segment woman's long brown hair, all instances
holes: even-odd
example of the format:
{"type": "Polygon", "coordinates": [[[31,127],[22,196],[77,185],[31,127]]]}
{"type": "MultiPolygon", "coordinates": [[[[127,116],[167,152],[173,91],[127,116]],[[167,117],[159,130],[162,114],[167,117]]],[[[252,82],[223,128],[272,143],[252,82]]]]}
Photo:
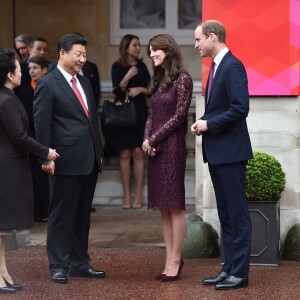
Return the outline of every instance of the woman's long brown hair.
{"type": "Polygon", "coordinates": [[[163,50],[166,54],[162,65],[157,67],[154,66],[153,61],[152,63],[153,73],[151,87],[151,91],[154,92],[160,85],[164,90],[168,90],[181,73],[185,71],[185,68],[183,64],[183,58],[180,50],[178,45],[172,36],[165,34],[159,34],[150,39],[147,49],[148,55],[150,58],[150,45],[153,50],[163,50]]]}

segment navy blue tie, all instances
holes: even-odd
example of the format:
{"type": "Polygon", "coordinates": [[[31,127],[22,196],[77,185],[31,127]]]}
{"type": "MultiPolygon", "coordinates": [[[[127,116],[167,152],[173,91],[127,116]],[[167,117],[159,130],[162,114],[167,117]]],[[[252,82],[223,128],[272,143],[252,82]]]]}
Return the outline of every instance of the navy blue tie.
{"type": "Polygon", "coordinates": [[[208,83],[207,95],[206,99],[207,103],[209,100],[211,89],[213,81],[214,74],[214,70],[215,64],[213,60],[212,62],[209,74],[208,83]]]}

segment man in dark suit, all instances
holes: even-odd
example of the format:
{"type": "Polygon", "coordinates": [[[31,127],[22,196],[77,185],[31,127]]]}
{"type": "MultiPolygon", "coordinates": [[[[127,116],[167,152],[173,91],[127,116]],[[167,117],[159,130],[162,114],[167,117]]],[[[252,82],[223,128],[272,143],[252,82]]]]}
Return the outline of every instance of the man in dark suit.
{"type": "MultiPolygon", "coordinates": [[[[92,87],[95,101],[96,108],[97,108],[100,96],[100,78],[98,70],[97,65],[89,61],[86,61],[84,65],[80,71],[79,74],[84,76],[89,79],[90,82],[92,87]]],[[[50,72],[56,68],[57,64],[57,62],[53,62],[49,64],[48,68],[48,72],[50,72]]],[[[92,206],[91,207],[91,212],[95,212],[96,208],[92,206]]],[[[104,134],[103,130],[103,126],[102,129],[102,133],[104,134]]],[[[82,35],[78,33],[81,37],[82,35]]]]}
{"type": "Polygon", "coordinates": [[[94,97],[91,85],[88,79],[78,74],[86,61],[86,39],[76,34],[67,34],[61,38],[58,45],[59,59],[57,68],[42,78],[38,83],[35,91],[34,106],[34,115],[36,135],[37,140],[47,145],[51,145],[60,152],[60,160],[55,163],[44,161],[42,165],[43,170],[53,175],[50,179],[50,202],[47,241],[47,251],[49,262],[49,268],[53,283],[68,283],[67,272],[72,277],[80,277],[101,278],[105,277],[105,272],[96,270],[91,267],[88,252],[88,238],[90,223],[90,209],[94,194],[98,173],[101,169],[102,145],[94,97]]]}
{"type": "Polygon", "coordinates": [[[246,165],[248,160],[252,158],[252,150],[246,120],[249,110],[248,80],[244,66],[228,49],[225,45],[226,31],[224,27],[220,22],[212,20],[198,25],[195,31],[195,47],[199,50],[201,57],[211,57],[215,68],[211,70],[205,94],[205,114],[191,126],[191,130],[194,135],[202,135],[202,143],[204,162],[208,162],[209,169],[216,196],[217,208],[223,234],[223,241],[225,261],[221,271],[216,277],[203,279],[203,285],[215,285],[216,289],[230,289],[248,286],[248,279],[251,239],[251,222],[246,201],[246,165]]]}

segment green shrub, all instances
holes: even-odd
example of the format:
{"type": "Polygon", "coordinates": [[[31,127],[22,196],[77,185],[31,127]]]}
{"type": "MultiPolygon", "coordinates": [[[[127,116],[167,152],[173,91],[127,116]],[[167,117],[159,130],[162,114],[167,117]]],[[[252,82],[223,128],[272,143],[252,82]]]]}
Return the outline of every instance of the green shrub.
{"type": "Polygon", "coordinates": [[[258,152],[254,152],[254,159],[249,160],[246,171],[246,183],[247,187],[246,192],[246,197],[248,201],[278,201],[281,195],[285,188],[286,179],[285,178],[285,174],[282,169],[281,165],[275,157],[269,154],[265,153],[258,152]]]}

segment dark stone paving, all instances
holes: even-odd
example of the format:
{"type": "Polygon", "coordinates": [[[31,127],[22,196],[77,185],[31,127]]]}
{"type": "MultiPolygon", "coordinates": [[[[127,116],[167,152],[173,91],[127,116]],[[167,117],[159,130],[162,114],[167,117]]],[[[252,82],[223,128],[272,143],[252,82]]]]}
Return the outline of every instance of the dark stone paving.
{"type": "Polygon", "coordinates": [[[108,275],[106,279],[91,279],[69,278],[69,283],[65,285],[52,283],[47,270],[47,260],[45,247],[41,246],[19,248],[21,249],[7,251],[7,265],[15,281],[24,285],[24,289],[12,295],[0,295],[0,299],[16,299],[20,300],[37,299],[120,299],[151,299],[172,300],[195,299],[208,300],[212,299],[241,300],[247,299],[252,300],[300,300],[300,263],[282,261],[279,267],[250,267],[250,287],[231,291],[216,291],[213,287],[201,285],[201,281],[204,277],[216,274],[219,270],[219,259],[185,260],[182,279],[176,282],[163,283],[152,279],[156,274],[162,271],[164,262],[164,249],[158,248],[90,248],[92,266],[106,271],[108,275]]]}
{"type": "MultiPolygon", "coordinates": [[[[161,229],[159,211],[148,211],[146,207],[136,210],[124,210],[120,207],[114,206],[98,206],[96,213],[92,214],[90,237],[90,249],[91,263],[93,267],[106,271],[108,275],[106,279],[91,279],[69,278],[69,283],[65,285],[56,284],[51,282],[48,272],[48,265],[45,246],[47,224],[36,224],[31,233],[32,242],[30,246],[8,251],[6,255],[8,268],[15,281],[24,285],[24,289],[16,294],[10,295],[0,294],[0,299],[37,300],[49,299],[83,300],[87,299],[112,300],[118,299],[131,300],[159,300],[220,300],[300,300],[300,262],[293,262],[281,261],[278,267],[250,267],[250,280],[249,287],[232,291],[216,291],[212,286],[202,286],[201,282],[204,277],[218,274],[220,267],[220,259],[186,259],[182,279],[176,282],[164,283],[154,280],[154,276],[161,272],[164,266],[165,253],[161,229]]],[[[194,207],[187,207],[187,212],[192,212],[194,207]]]]}

